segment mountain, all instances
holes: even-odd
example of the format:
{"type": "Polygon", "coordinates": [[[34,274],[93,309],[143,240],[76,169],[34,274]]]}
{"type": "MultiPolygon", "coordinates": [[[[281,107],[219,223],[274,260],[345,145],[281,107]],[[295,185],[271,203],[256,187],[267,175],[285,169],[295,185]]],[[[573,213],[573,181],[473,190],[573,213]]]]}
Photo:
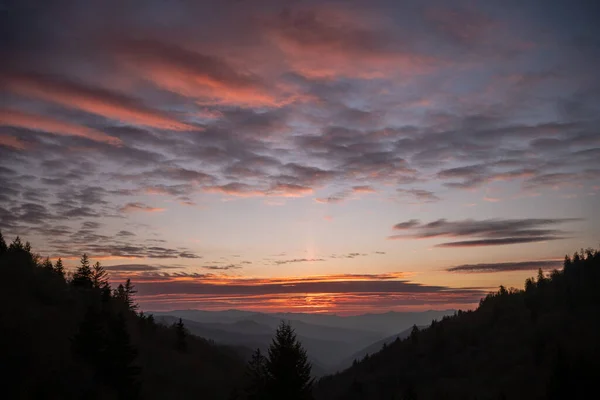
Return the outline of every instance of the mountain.
{"type": "Polygon", "coordinates": [[[276,328],[282,320],[289,322],[307,350],[310,360],[315,366],[315,376],[320,376],[326,372],[334,372],[351,364],[356,354],[367,347],[376,343],[378,351],[383,344],[382,340],[398,337],[396,332],[402,332],[416,324],[420,325],[429,324],[432,320],[454,313],[450,310],[417,312],[394,312],[348,316],[296,313],[266,313],[238,310],[212,311],[193,310],[176,310],[172,311],[148,311],[158,319],[170,324],[181,317],[192,334],[226,345],[266,349],[276,328]]]}
{"type": "Polygon", "coordinates": [[[420,312],[396,312],[392,311],[383,313],[372,313],[353,316],[342,316],[322,314],[284,313],[272,314],[273,316],[288,320],[296,320],[308,323],[340,328],[364,330],[378,333],[386,336],[390,336],[410,328],[415,324],[418,326],[430,324],[432,320],[438,320],[445,316],[454,314],[457,310],[450,309],[446,310],[431,310],[420,312]]]}
{"type": "Polygon", "coordinates": [[[316,400],[401,399],[582,399],[597,391],[597,375],[600,367],[600,251],[588,250],[565,260],[564,269],[545,276],[540,269],[537,279],[527,279],[524,290],[501,288],[481,301],[477,310],[466,312],[458,311],[454,316],[442,318],[424,329],[413,332],[405,339],[393,342],[378,352],[366,357],[341,373],[322,378],[316,386],[314,393],[316,400]]]}
{"type": "Polygon", "coordinates": [[[204,323],[229,323],[244,320],[252,320],[275,328],[281,320],[294,321],[298,326],[298,322],[325,327],[345,329],[365,333],[374,333],[379,336],[376,340],[392,335],[410,328],[415,324],[419,326],[430,324],[433,319],[438,320],[445,316],[454,314],[456,310],[450,309],[448,310],[432,310],[421,312],[396,312],[374,313],[352,316],[340,316],[333,314],[281,313],[274,313],[270,314],[250,311],[236,310],[214,311],[192,310],[148,311],[155,315],[172,315],[186,319],[204,323]]]}

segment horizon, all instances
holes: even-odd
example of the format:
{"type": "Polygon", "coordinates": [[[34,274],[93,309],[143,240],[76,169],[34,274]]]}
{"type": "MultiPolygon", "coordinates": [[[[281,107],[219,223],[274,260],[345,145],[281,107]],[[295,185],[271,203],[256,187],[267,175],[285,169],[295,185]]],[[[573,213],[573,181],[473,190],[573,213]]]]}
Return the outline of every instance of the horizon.
{"type": "Polygon", "coordinates": [[[113,0],[11,5],[0,10],[0,143],[0,230],[8,243],[17,236],[30,241],[35,251],[74,269],[83,253],[106,267],[113,285],[130,278],[138,290],[136,298],[142,310],[165,311],[185,310],[315,314],[336,316],[472,309],[497,286],[522,288],[526,278],[562,267],[563,257],[576,249],[596,247],[600,240],[600,75],[600,28],[595,19],[597,3],[557,1],[502,4],[466,1],[321,1],[281,2],[146,1],[143,8],[113,0]]]}

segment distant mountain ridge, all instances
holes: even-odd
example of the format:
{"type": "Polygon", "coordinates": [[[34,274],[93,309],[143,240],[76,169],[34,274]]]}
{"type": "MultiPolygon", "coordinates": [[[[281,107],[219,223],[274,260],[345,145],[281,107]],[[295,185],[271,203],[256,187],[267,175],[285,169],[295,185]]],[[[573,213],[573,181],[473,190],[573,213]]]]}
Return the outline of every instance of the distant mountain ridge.
{"type": "Polygon", "coordinates": [[[166,324],[171,324],[181,317],[192,334],[212,340],[216,343],[253,349],[258,348],[265,351],[271,340],[274,331],[281,320],[289,321],[306,349],[315,367],[315,375],[319,376],[327,372],[334,372],[342,366],[348,367],[354,358],[361,350],[370,349],[375,345],[379,351],[384,340],[391,341],[414,325],[427,325],[434,319],[439,319],[454,312],[453,310],[402,313],[394,312],[353,316],[321,315],[298,313],[275,313],[271,314],[239,310],[213,311],[193,310],[176,310],[164,312],[147,312],[166,324]]]}

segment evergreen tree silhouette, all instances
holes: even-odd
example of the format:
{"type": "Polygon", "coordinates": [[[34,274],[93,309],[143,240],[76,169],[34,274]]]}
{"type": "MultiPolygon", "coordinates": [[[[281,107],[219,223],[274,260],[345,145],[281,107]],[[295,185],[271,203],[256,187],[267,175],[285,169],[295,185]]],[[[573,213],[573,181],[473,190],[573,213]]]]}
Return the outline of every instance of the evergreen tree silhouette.
{"type": "Polygon", "coordinates": [[[135,311],[138,307],[134,300],[134,296],[137,292],[137,291],[129,278],[128,278],[124,287],[124,299],[129,309],[135,311]]]}
{"type": "Polygon", "coordinates": [[[53,265],[49,258],[50,257],[46,257],[42,265],[42,267],[48,270],[53,271],[54,269],[53,265]]]}
{"type": "Polygon", "coordinates": [[[54,266],[54,271],[58,274],[63,277],[65,276],[65,272],[62,260],[61,257],[60,259],[59,257],[54,266]]]}
{"type": "Polygon", "coordinates": [[[124,284],[119,284],[116,289],[113,289],[113,296],[114,298],[123,302],[126,303],[126,298],[125,289],[123,285],[124,284]]]}
{"type": "Polygon", "coordinates": [[[9,252],[15,252],[22,251],[24,250],[24,246],[19,236],[17,236],[9,246],[7,250],[9,252]]]}
{"type": "Polygon", "coordinates": [[[98,289],[102,289],[108,286],[108,275],[107,271],[103,268],[99,262],[96,262],[92,268],[92,286],[98,289]]]}
{"type": "Polygon", "coordinates": [[[0,256],[8,251],[8,248],[6,243],[4,239],[1,230],[0,233],[0,256]]]}
{"type": "Polygon", "coordinates": [[[179,318],[179,321],[173,325],[175,330],[176,336],[176,349],[181,352],[187,352],[187,338],[188,334],[184,324],[181,318],[179,318]]]}
{"type": "Polygon", "coordinates": [[[93,285],[92,275],[93,276],[88,256],[84,253],[80,260],[80,265],[77,269],[73,276],[72,282],[73,286],[81,287],[86,288],[91,288],[93,285]]]}
{"type": "Polygon", "coordinates": [[[266,359],[259,349],[256,349],[246,367],[246,371],[245,371],[247,382],[244,392],[247,400],[263,400],[267,395],[267,390],[268,376],[266,366],[266,359]]]}
{"type": "Polygon", "coordinates": [[[267,386],[267,392],[268,398],[275,399],[302,400],[312,399],[312,392],[313,380],[311,377],[311,365],[308,361],[306,352],[298,340],[294,331],[290,325],[282,321],[277,330],[276,335],[271,344],[268,350],[268,358],[266,363],[266,367],[268,375],[267,386]]]}

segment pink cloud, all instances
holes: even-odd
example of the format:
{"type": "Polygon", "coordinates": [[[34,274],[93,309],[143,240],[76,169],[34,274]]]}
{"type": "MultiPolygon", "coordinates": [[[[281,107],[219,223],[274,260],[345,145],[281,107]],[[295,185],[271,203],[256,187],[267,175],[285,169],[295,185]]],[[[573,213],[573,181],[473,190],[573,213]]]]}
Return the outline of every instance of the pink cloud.
{"type": "Polygon", "coordinates": [[[80,125],[57,120],[53,118],[23,112],[14,110],[2,109],[0,112],[0,125],[5,125],[41,131],[58,135],[83,137],[94,141],[106,143],[113,145],[121,145],[121,139],[106,134],[100,131],[80,125]]]}
{"type": "Polygon", "coordinates": [[[163,129],[183,130],[198,129],[156,110],[149,109],[133,99],[101,89],[84,86],[43,76],[27,75],[13,75],[4,78],[4,83],[13,91],[22,95],[28,96],[59,104],[68,107],[78,109],[119,121],[163,129]]]}

